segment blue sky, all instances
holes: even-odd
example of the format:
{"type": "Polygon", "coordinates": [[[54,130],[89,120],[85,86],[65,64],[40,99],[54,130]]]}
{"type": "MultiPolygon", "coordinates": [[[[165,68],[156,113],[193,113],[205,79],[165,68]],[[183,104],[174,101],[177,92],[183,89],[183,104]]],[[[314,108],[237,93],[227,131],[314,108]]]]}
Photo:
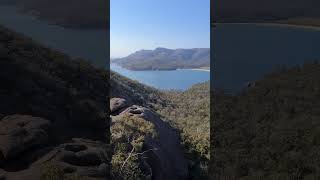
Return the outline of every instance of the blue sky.
{"type": "Polygon", "coordinates": [[[153,49],[157,47],[162,47],[175,49],[178,48],[206,48],[210,47],[210,0],[111,0],[110,34],[111,52],[111,57],[122,57],[141,49],[153,49]]]}

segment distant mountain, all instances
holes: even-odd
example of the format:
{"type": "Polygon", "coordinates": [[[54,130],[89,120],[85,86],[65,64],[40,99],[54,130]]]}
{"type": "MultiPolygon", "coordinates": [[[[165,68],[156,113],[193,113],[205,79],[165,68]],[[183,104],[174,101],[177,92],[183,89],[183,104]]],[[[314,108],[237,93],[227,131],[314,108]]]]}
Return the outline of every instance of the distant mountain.
{"type": "Polygon", "coordinates": [[[0,5],[9,5],[14,4],[19,0],[0,0],[0,5]]]}
{"type": "Polygon", "coordinates": [[[109,9],[109,5],[108,1],[94,0],[31,0],[0,0],[0,5],[7,5],[7,4],[19,6],[20,10],[26,13],[31,13],[35,15],[39,18],[64,27],[79,28],[88,28],[92,29],[103,28],[107,28],[108,24],[109,9]]]}
{"type": "Polygon", "coordinates": [[[113,59],[112,62],[117,64],[125,68],[132,70],[171,70],[187,68],[197,68],[210,67],[210,49],[208,48],[181,49],[177,49],[157,48],[154,50],[141,50],[134,53],[128,56],[123,58],[113,59]]]}
{"type": "Polygon", "coordinates": [[[307,0],[303,1],[299,0],[271,0],[267,1],[261,0],[224,0],[222,1],[216,1],[211,5],[213,10],[211,12],[212,17],[213,21],[218,22],[277,22],[277,21],[285,23],[286,22],[292,24],[299,24],[320,25],[320,1],[314,0],[307,0]]]}

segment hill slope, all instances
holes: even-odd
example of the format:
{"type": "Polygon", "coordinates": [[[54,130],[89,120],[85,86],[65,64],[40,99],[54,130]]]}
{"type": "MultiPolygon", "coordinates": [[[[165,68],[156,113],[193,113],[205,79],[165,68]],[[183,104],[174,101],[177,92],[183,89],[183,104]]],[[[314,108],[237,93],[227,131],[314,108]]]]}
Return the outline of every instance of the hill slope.
{"type": "Polygon", "coordinates": [[[187,68],[195,68],[210,67],[210,48],[184,49],[177,49],[175,50],[163,48],[157,48],[154,50],[141,50],[134,53],[126,57],[112,60],[112,63],[115,63],[125,68],[132,70],[174,70],[180,68],[180,69],[187,68]]]}
{"type": "MultiPolygon", "coordinates": [[[[136,141],[127,142],[125,137],[121,140],[118,138],[125,136],[132,137],[140,136],[143,140],[152,132],[157,134],[159,123],[164,124],[169,123],[171,129],[176,129],[180,134],[181,142],[185,148],[183,153],[187,157],[188,163],[189,178],[207,179],[207,170],[209,158],[209,131],[210,127],[209,120],[210,116],[209,111],[210,108],[209,103],[210,101],[209,82],[197,84],[186,91],[160,91],[131,80],[124,77],[116,73],[111,72],[111,94],[114,114],[113,119],[114,123],[112,126],[112,134],[116,134],[113,138],[114,141],[124,145],[128,148],[124,151],[117,146],[113,162],[115,168],[113,172],[115,173],[119,172],[119,167],[123,161],[131,151],[136,141]],[[150,109],[154,115],[158,116],[162,119],[149,119],[139,115],[139,111],[148,114],[150,109]],[[125,116],[131,108],[142,110],[135,110],[138,115],[133,115],[139,119],[132,119],[125,116]],[[141,130],[139,132],[146,132],[138,135],[129,130],[123,130],[132,126],[141,130]],[[133,122],[139,123],[140,128],[136,127],[133,122]],[[153,126],[147,122],[157,122],[153,126]],[[131,132],[126,134],[124,131],[131,132]],[[121,134],[119,129],[122,129],[121,134]],[[119,124],[121,121],[122,125],[119,124]]],[[[127,164],[130,169],[123,170],[132,177],[135,174],[140,174],[142,178],[146,178],[150,171],[144,171],[145,163],[141,160],[133,159],[127,164]],[[136,166],[144,167],[137,171],[136,166]]],[[[139,150],[135,150],[132,154],[143,153],[151,142],[142,140],[143,148],[139,150]]],[[[171,156],[167,155],[160,158],[164,161],[171,156]]],[[[171,171],[160,171],[163,176],[171,171]]],[[[174,149],[181,145],[170,145],[174,149]]],[[[176,139],[175,134],[170,140],[176,139]]],[[[122,177],[128,177],[122,174],[122,177]]],[[[154,116],[146,116],[150,118],[154,116]]],[[[172,134],[168,132],[164,134],[172,134]]],[[[172,149],[170,152],[174,152],[172,149]]],[[[170,167],[168,165],[164,167],[170,167]]],[[[167,127],[168,125],[163,125],[167,127]]]]}
{"type": "Polygon", "coordinates": [[[184,143],[186,153],[188,158],[190,162],[189,166],[190,170],[190,176],[194,179],[207,179],[207,172],[208,164],[210,157],[210,114],[210,82],[206,82],[204,83],[200,83],[193,86],[187,90],[183,92],[166,92],[163,96],[167,99],[166,106],[158,110],[159,114],[160,114],[175,127],[180,130],[182,141],[183,145],[184,143]]]}
{"type": "Polygon", "coordinates": [[[0,93],[0,179],[65,179],[76,178],[107,179],[111,153],[108,141],[110,137],[108,130],[110,122],[107,113],[107,102],[109,87],[107,71],[97,69],[81,60],[73,60],[65,55],[41,46],[21,35],[0,27],[0,78],[1,82],[0,93]]]}

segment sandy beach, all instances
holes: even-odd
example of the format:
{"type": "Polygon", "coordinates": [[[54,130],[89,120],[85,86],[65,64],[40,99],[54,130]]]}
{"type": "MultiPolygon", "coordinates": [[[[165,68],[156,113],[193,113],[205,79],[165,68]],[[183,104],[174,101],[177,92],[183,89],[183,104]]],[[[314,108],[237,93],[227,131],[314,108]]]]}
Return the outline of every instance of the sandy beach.
{"type": "Polygon", "coordinates": [[[192,70],[199,71],[203,71],[210,72],[210,69],[205,69],[198,68],[194,69],[189,69],[192,70]]]}

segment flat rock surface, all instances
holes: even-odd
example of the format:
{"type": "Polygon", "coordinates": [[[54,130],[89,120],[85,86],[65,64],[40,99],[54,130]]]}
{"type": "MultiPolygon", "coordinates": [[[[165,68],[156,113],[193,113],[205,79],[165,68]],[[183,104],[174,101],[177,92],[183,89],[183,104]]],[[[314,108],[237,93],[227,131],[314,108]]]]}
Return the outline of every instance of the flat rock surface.
{"type": "Polygon", "coordinates": [[[107,158],[106,146],[101,142],[83,139],[74,139],[69,143],[62,144],[55,148],[37,161],[32,164],[29,168],[16,172],[7,172],[0,169],[0,180],[2,180],[1,175],[7,179],[5,180],[23,180],[21,179],[43,180],[44,174],[49,174],[54,169],[59,169],[61,173],[60,176],[64,177],[77,175],[83,177],[87,180],[105,180],[109,175],[109,166],[107,158]]]}

